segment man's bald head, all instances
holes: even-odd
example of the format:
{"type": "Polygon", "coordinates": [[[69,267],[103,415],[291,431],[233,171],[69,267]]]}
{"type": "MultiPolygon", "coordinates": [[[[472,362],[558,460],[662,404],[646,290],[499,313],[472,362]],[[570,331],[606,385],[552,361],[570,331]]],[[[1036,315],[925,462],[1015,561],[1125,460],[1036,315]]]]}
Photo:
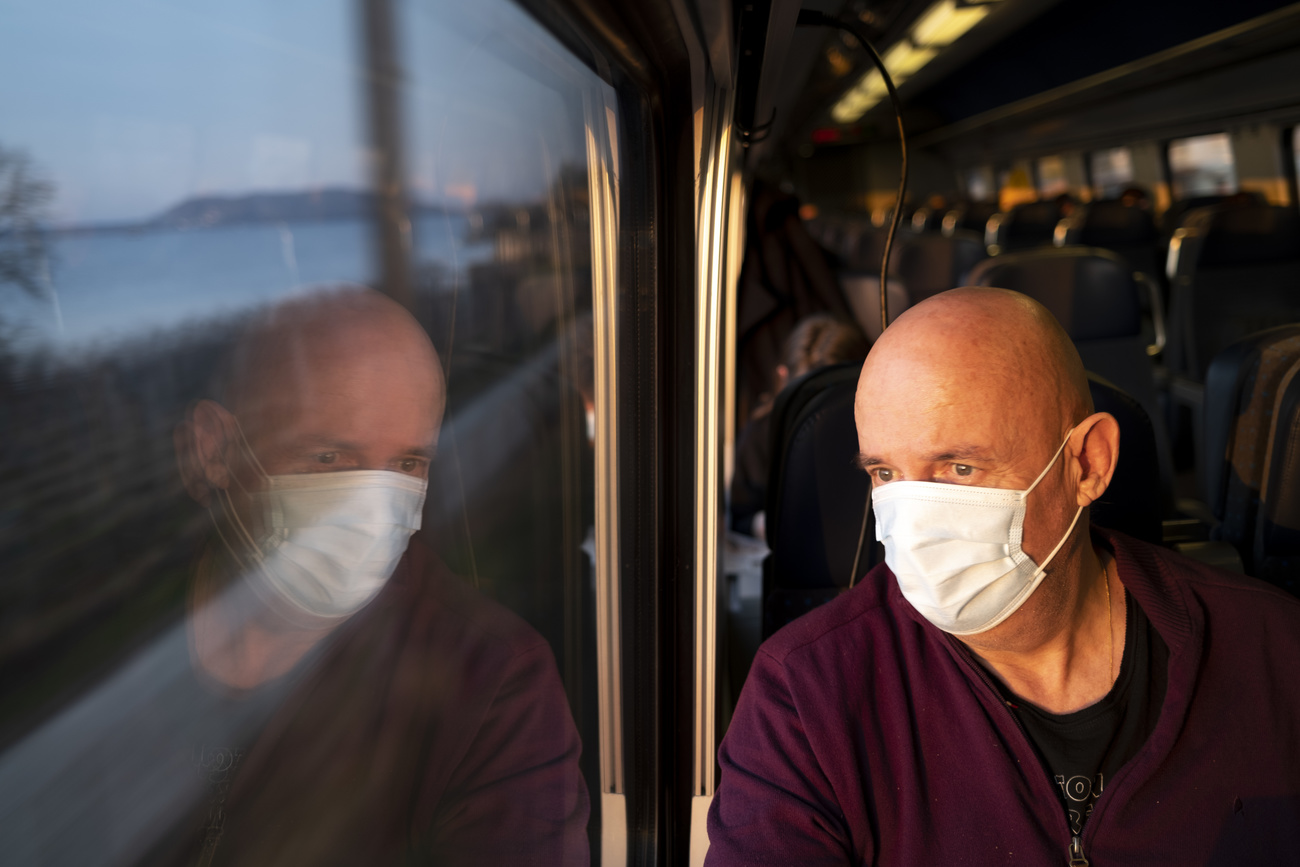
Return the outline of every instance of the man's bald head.
{"type": "Polygon", "coordinates": [[[1093,410],[1085,371],[1075,347],[1052,314],[1037,302],[1019,293],[995,288],[968,287],[945,292],[924,301],[901,315],[875,344],[862,370],[855,409],[859,424],[905,402],[923,415],[943,413],[960,415],[964,423],[984,414],[1013,419],[1020,436],[1032,433],[1046,438],[1054,449],[1063,433],[1093,410]]]}

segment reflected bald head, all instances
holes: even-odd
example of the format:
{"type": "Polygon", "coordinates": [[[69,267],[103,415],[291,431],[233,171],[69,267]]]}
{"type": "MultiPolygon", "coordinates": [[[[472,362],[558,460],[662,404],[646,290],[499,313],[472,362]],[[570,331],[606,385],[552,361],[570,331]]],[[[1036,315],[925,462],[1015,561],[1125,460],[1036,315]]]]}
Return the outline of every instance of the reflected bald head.
{"type": "Polygon", "coordinates": [[[338,456],[346,454],[353,467],[387,468],[394,454],[431,455],[445,406],[445,387],[439,358],[423,329],[405,309],[382,294],[358,285],[332,288],[278,305],[245,332],[229,359],[221,389],[221,401],[237,418],[260,460],[285,467],[285,471],[311,471],[311,460],[339,469],[338,456]]]}

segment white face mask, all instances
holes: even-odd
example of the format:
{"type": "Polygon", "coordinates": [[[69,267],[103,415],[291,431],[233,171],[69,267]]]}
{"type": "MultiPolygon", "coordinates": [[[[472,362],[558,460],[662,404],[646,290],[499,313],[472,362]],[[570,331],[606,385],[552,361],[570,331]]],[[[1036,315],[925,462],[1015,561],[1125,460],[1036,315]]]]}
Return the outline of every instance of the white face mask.
{"type": "Polygon", "coordinates": [[[264,479],[264,489],[250,493],[263,532],[256,539],[242,523],[223,490],[226,510],[245,550],[251,554],[253,563],[246,562],[227,540],[227,546],[245,568],[245,576],[252,589],[269,604],[281,610],[285,601],[297,610],[316,617],[337,618],[348,616],[366,605],[383,588],[406,549],[410,536],[419,529],[428,481],[396,472],[360,470],[320,473],[266,476],[245,443],[243,449],[264,479]]]}
{"type": "Polygon", "coordinates": [[[941,630],[956,635],[977,634],[997,626],[1025,602],[1041,582],[1045,568],[1068,539],[1082,511],[1081,505],[1065,534],[1039,566],[1021,548],[1027,497],[1055,463],[1069,438],[1072,428],[1048,465],[1025,491],[915,481],[896,481],[872,488],[877,538],[885,547],[887,564],[896,577],[902,594],[923,616],[941,630]]]}

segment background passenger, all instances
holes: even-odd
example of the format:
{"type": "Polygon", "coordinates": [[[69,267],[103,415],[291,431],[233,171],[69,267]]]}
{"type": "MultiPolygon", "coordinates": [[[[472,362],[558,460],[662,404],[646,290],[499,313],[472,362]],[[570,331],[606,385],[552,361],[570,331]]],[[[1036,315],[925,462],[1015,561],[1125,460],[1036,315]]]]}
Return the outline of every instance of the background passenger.
{"type": "Polygon", "coordinates": [[[778,393],[790,382],[821,367],[865,358],[869,348],[867,340],[855,325],[827,314],[816,314],[801,320],[787,340],[773,376],[775,386],[772,392],[761,396],[761,401],[737,439],[731,494],[732,529],[763,539],[762,513],[766,503],[768,473],[771,460],[771,412],[778,393]]]}

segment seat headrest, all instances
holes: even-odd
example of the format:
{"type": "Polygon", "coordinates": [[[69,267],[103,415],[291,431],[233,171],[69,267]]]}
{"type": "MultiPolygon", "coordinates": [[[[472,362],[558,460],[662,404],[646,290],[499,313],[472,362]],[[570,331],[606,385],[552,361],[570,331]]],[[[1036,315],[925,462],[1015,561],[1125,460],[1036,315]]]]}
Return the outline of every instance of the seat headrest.
{"type": "Polygon", "coordinates": [[[1138,335],[1141,328],[1140,290],[1128,263],[1109,251],[1085,246],[1039,249],[1004,255],[979,263],[968,279],[972,285],[994,286],[1020,292],[1038,301],[1054,314],[1073,341],[1081,341],[1138,335]]]}
{"type": "Polygon", "coordinates": [[[1200,474],[1204,482],[1206,503],[1217,519],[1225,520],[1230,475],[1243,490],[1258,492],[1261,486],[1269,421],[1281,378],[1300,357],[1300,324],[1276,327],[1252,334],[1226,348],[1216,355],[1207,368],[1205,384],[1203,465],[1200,474]]]}
{"type": "Polygon", "coordinates": [[[1074,220],[1075,240],[1080,244],[1103,247],[1144,243],[1154,243],[1158,236],[1154,221],[1149,211],[1139,207],[1126,205],[1120,200],[1105,200],[1090,203],[1081,207],[1081,212],[1074,220]]]}
{"type": "Polygon", "coordinates": [[[1294,593],[1300,592],[1300,360],[1296,360],[1288,370],[1281,383],[1275,403],[1270,433],[1264,484],[1261,494],[1261,513],[1254,550],[1254,560],[1258,568],[1257,575],[1275,582],[1294,593]]]}
{"type": "MultiPolygon", "coordinates": [[[[858,449],[854,414],[854,399],[861,362],[851,362],[815,370],[789,384],[778,397],[772,412],[772,450],[767,499],[767,539],[771,549],[770,574],[774,587],[824,587],[847,586],[869,491],[869,477],[852,466],[858,449]]],[[[874,537],[866,540],[868,550],[874,537]]]]}
{"type": "Polygon", "coordinates": [[[1294,261],[1300,261],[1300,213],[1289,207],[1251,204],[1204,209],[1195,214],[1186,225],[1200,236],[1200,249],[1196,262],[1198,268],[1217,268],[1294,261]]]}
{"type": "Polygon", "coordinates": [[[1095,411],[1108,413],[1115,417],[1119,425],[1121,438],[1120,457],[1110,483],[1103,495],[1090,506],[1090,516],[1093,523],[1156,544],[1161,542],[1162,498],[1156,435],[1149,416],[1135,398],[1097,374],[1088,372],[1088,378],[1095,411]]]}

